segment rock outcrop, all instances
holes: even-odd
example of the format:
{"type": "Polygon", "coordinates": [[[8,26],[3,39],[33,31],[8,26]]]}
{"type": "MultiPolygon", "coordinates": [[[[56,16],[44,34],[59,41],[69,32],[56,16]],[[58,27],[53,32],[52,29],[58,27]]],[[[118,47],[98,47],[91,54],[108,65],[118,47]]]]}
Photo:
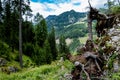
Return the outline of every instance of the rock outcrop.
{"type": "Polygon", "coordinates": [[[5,58],[0,58],[0,67],[3,66],[5,66],[7,64],[7,60],[3,59],[5,58]]]}

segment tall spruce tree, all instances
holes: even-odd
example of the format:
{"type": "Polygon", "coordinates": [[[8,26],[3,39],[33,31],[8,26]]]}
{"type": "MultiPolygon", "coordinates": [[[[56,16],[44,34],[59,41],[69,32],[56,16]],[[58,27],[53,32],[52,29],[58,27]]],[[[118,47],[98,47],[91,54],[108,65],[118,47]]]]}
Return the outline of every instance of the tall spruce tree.
{"type": "Polygon", "coordinates": [[[52,59],[52,55],[50,45],[47,39],[46,40],[44,44],[44,47],[45,55],[44,55],[46,59],[46,63],[49,64],[51,63],[52,59]]]}
{"type": "Polygon", "coordinates": [[[24,21],[22,26],[23,30],[22,29],[23,37],[23,44],[26,43],[34,43],[34,36],[35,36],[33,27],[32,22],[26,21],[24,21]]]}
{"type": "Polygon", "coordinates": [[[36,13],[36,15],[34,17],[34,21],[36,25],[42,20],[43,20],[43,16],[38,13],[36,13]]]}
{"type": "Polygon", "coordinates": [[[4,40],[9,46],[11,42],[11,37],[10,36],[12,28],[11,21],[12,21],[11,18],[11,12],[10,1],[8,0],[5,4],[4,17],[4,33],[3,31],[4,37],[3,35],[4,38],[4,40]]]}
{"type": "Polygon", "coordinates": [[[19,9],[20,9],[19,12],[19,55],[20,65],[21,69],[23,67],[22,54],[22,7],[21,9],[22,5],[22,0],[20,0],[19,6],[20,4],[19,9]]]}
{"type": "Polygon", "coordinates": [[[44,18],[43,20],[42,20],[36,25],[35,34],[35,39],[37,44],[41,47],[43,47],[45,41],[47,37],[47,28],[46,23],[44,18]]]}
{"type": "Polygon", "coordinates": [[[69,52],[69,50],[67,46],[65,41],[65,37],[62,35],[61,34],[59,41],[59,53],[63,55],[70,53],[69,52]]]}
{"type": "MultiPolygon", "coordinates": [[[[0,36],[4,37],[1,39],[4,40],[10,47],[10,49],[11,47],[13,52],[15,48],[16,49],[18,50],[18,33],[19,27],[18,29],[19,23],[19,17],[20,7],[19,9],[20,5],[19,7],[20,0],[5,0],[2,2],[4,6],[3,5],[4,9],[3,7],[4,11],[3,9],[4,13],[3,12],[4,16],[3,14],[4,18],[4,21],[3,19],[4,23],[4,29],[2,26],[3,31],[2,29],[0,32],[4,33],[0,36]]],[[[31,10],[29,5],[29,3],[30,5],[29,0],[22,0],[21,5],[21,9],[22,11],[21,16],[24,15],[25,15],[25,13],[29,11],[30,13],[31,10]]],[[[0,9],[1,11],[1,7],[0,9]]]]}
{"type": "Polygon", "coordinates": [[[52,27],[51,32],[49,34],[48,38],[50,45],[51,52],[53,57],[53,60],[56,60],[57,56],[58,56],[57,51],[56,44],[55,35],[55,31],[54,27],[52,27]]]}

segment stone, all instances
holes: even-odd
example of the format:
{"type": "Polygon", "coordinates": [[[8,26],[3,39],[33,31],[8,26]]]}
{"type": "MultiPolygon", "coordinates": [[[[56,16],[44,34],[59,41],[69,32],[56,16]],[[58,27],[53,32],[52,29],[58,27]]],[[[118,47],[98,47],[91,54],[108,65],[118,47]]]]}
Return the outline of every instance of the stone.
{"type": "Polygon", "coordinates": [[[0,66],[5,66],[7,64],[7,60],[3,59],[5,58],[0,58],[0,66]]]}
{"type": "Polygon", "coordinates": [[[111,37],[114,42],[118,42],[120,39],[120,37],[118,36],[114,36],[112,37],[111,37]]]}
{"type": "Polygon", "coordinates": [[[18,70],[16,67],[10,66],[8,68],[9,73],[10,72],[17,72],[18,70]]]}
{"type": "Polygon", "coordinates": [[[113,64],[114,72],[118,72],[119,70],[118,60],[117,62],[116,60],[113,64]]]}
{"type": "Polygon", "coordinates": [[[77,66],[81,63],[77,61],[75,61],[74,65],[77,66]]]}
{"type": "Polygon", "coordinates": [[[60,57],[60,62],[63,62],[64,60],[64,58],[62,57],[60,57]]]}
{"type": "Polygon", "coordinates": [[[72,80],[72,75],[70,74],[65,73],[64,76],[65,80],[72,80]]]}

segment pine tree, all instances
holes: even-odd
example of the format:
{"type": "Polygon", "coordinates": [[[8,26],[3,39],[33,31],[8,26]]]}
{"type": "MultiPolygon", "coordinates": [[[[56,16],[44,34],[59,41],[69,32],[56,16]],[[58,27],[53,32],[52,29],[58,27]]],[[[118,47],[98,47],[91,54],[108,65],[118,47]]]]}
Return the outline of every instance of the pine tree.
{"type": "Polygon", "coordinates": [[[24,21],[26,22],[23,22],[22,28],[24,29],[22,30],[23,36],[23,44],[26,43],[33,43],[34,45],[34,37],[35,35],[32,23],[28,21],[24,21]]]}
{"type": "Polygon", "coordinates": [[[69,53],[69,50],[67,46],[65,41],[65,37],[62,35],[61,34],[59,41],[59,53],[63,55],[64,57],[64,55],[69,53]]]}
{"type": "Polygon", "coordinates": [[[35,24],[38,24],[40,22],[42,22],[40,21],[44,19],[43,16],[38,13],[36,13],[35,17],[34,15],[34,20],[35,24]]]}
{"type": "Polygon", "coordinates": [[[35,39],[37,44],[41,47],[43,47],[45,41],[47,37],[47,28],[45,20],[44,19],[42,20],[38,23],[36,28],[35,31],[35,39]]]}
{"type": "Polygon", "coordinates": [[[46,54],[43,46],[43,48],[42,48],[38,45],[36,44],[34,47],[34,54],[32,54],[32,58],[34,62],[38,65],[41,65],[46,63],[46,54]]]}
{"type": "Polygon", "coordinates": [[[50,33],[49,34],[48,38],[50,45],[51,52],[53,57],[53,60],[57,60],[56,59],[58,55],[57,52],[56,44],[55,35],[55,30],[53,26],[52,29],[50,33]]]}
{"type": "Polygon", "coordinates": [[[50,64],[52,60],[52,55],[50,45],[48,41],[49,40],[46,40],[44,46],[45,56],[47,65],[48,64],[50,64]]]}
{"type": "Polygon", "coordinates": [[[12,28],[11,23],[11,13],[10,6],[10,2],[9,1],[5,4],[4,17],[4,33],[3,31],[4,37],[3,35],[4,38],[4,40],[9,46],[11,41],[9,40],[11,40],[10,36],[11,32],[11,26],[12,28]]]}

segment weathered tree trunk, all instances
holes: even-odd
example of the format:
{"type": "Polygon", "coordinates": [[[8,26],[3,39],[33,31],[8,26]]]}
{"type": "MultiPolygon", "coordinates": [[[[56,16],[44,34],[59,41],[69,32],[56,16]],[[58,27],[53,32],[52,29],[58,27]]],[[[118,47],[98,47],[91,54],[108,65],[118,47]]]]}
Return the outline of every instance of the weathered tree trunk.
{"type": "Polygon", "coordinates": [[[19,55],[20,65],[21,69],[23,67],[22,56],[22,13],[20,12],[22,12],[21,8],[22,4],[21,6],[22,2],[22,0],[20,0],[19,6],[20,4],[19,13],[19,55]]]}
{"type": "Polygon", "coordinates": [[[92,27],[92,21],[89,16],[89,12],[87,16],[88,18],[88,33],[89,31],[88,36],[90,41],[91,40],[92,42],[93,38],[92,27]]]}

